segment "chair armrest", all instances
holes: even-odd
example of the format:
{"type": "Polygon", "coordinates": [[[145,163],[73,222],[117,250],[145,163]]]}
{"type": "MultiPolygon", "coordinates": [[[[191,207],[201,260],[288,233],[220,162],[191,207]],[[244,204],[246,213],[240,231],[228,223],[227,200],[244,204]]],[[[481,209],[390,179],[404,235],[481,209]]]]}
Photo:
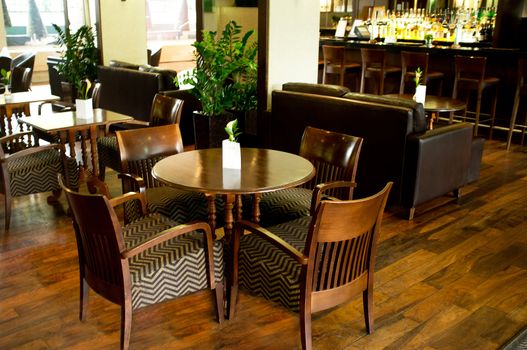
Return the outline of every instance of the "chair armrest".
{"type": "Polygon", "coordinates": [[[139,176],[134,175],[129,173],[119,173],[117,177],[123,181],[129,181],[133,184],[133,188],[131,185],[129,189],[144,194],[146,193],[146,186],[143,179],[139,176]]]}
{"type": "Polygon", "coordinates": [[[0,144],[4,144],[8,142],[12,141],[16,139],[22,139],[24,135],[25,136],[29,136],[31,137],[33,135],[31,131],[25,131],[27,132],[22,132],[0,137],[0,144]]]}
{"type": "Polygon", "coordinates": [[[105,131],[105,135],[110,135],[110,127],[117,124],[128,124],[139,125],[147,127],[150,126],[150,122],[148,122],[140,120],[133,119],[133,120],[124,121],[120,121],[110,122],[107,124],[106,125],[105,131]]]}
{"type": "Polygon", "coordinates": [[[271,243],[278,248],[289,255],[298,262],[303,265],[306,265],[308,261],[308,257],[305,256],[295,248],[284,240],[279,237],[268,230],[256,224],[246,220],[241,220],[236,222],[234,226],[234,234],[235,246],[237,245],[239,248],[239,242],[242,232],[246,230],[257,235],[271,243]]]}
{"type": "Polygon", "coordinates": [[[109,200],[110,205],[115,208],[116,207],[129,201],[135,200],[139,200],[141,204],[141,207],[143,215],[146,213],[146,200],[144,196],[144,194],[137,192],[128,192],[124,194],[110,199],[109,200]]]}
{"type": "Polygon", "coordinates": [[[41,115],[43,105],[50,104],[53,106],[61,108],[60,112],[62,112],[74,110],[75,106],[74,104],[63,101],[44,101],[38,105],[38,115],[41,115]]]}
{"type": "Polygon", "coordinates": [[[25,157],[29,155],[41,152],[50,149],[57,149],[64,154],[64,146],[61,144],[49,144],[47,145],[32,147],[24,149],[12,154],[10,154],[5,158],[0,161],[3,162],[7,162],[16,160],[16,159],[25,157]]]}
{"type": "MultiPolygon", "coordinates": [[[[350,191],[357,186],[356,182],[346,181],[334,181],[334,182],[318,184],[315,188],[312,195],[311,206],[310,210],[311,216],[314,216],[319,203],[325,191],[332,189],[339,188],[350,188],[350,191]]],[[[324,199],[335,200],[339,200],[338,198],[326,196],[324,199]]]]}
{"type": "MultiPolygon", "coordinates": [[[[212,236],[211,229],[208,223],[199,221],[195,221],[186,224],[182,224],[160,232],[152,236],[147,240],[131,248],[121,252],[121,258],[130,258],[150,248],[168,240],[192,231],[201,230],[205,233],[207,244],[207,251],[212,253],[212,236]]],[[[213,278],[210,283],[214,283],[213,278]]]]}

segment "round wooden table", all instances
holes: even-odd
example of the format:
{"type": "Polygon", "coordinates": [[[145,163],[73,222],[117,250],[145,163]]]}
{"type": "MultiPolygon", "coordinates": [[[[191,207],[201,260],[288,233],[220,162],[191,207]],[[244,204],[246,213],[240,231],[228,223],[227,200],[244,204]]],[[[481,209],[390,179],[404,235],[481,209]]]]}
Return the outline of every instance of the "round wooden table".
{"type": "MultiPolygon", "coordinates": [[[[437,96],[427,95],[423,107],[426,112],[432,113],[430,121],[430,127],[433,121],[435,113],[447,112],[450,113],[449,121],[450,125],[453,122],[454,112],[462,110],[466,110],[466,103],[463,101],[443,96],[437,96]]],[[[413,95],[409,94],[388,94],[387,97],[394,97],[406,99],[413,99],[413,95]]]]}
{"type": "Polygon", "coordinates": [[[252,211],[253,221],[258,222],[260,214],[259,209],[259,194],[301,185],[314,177],[315,170],[311,162],[306,159],[294,154],[268,149],[241,148],[241,169],[223,169],[222,164],[222,148],[189,151],[170,156],[158,162],[152,170],[153,177],[166,184],[177,188],[202,192],[207,195],[208,203],[209,221],[214,231],[215,227],[215,194],[222,194],[225,202],[225,232],[227,241],[232,231],[234,219],[241,220],[241,194],[255,194],[252,211]],[[236,217],[232,216],[234,206],[236,210],[236,217]]]}

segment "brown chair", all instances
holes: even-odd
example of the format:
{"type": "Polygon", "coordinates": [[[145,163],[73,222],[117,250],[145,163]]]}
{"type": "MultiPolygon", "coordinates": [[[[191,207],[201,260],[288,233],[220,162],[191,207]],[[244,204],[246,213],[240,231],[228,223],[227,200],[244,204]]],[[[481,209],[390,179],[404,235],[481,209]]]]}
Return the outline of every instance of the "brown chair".
{"type": "MultiPolygon", "coordinates": [[[[520,59],[518,62],[518,69],[517,84],[514,101],[507,141],[507,150],[509,150],[511,145],[513,132],[516,126],[516,122],[521,98],[527,96],[527,59],[520,59]]],[[[525,134],[527,130],[527,115],[523,125],[519,125],[523,129],[521,132],[521,144],[523,145],[525,134]]]]}
{"type": "Polygon", "coordinates": [[[338,84],[344,87],[344,79],[347,74],[356,74],[355,84],[357,88],[359,84],[359,77],[361,65],[358,63],[346,61],[345,46],[338,46],[322,45],[323,53],[323,75],[322,84],[328,84],[328,75],[336,75],[338,79],[338,84]]]}
{"type": "Polygon", "coordinates": [[[383,213],[392,184],[388,183],[379,193],[364,199],[343,201],[337,200],[321,200],[324,191],[344,186],[350,189],[355,183],[343,182],[319,185],[313,193],[313,207],[317,209],[312,217],[305,217],[265,229],[248,221],[238,221],[234,228],[232,286],[229,303],[229,318],[233,318],[235,313],[238,285],[271,300],[279,302],[295,310],[300,309],[301,342],[303,349],[312,349],[311,330],[311,314],[341,304],[362,293],[366,328],[368,333],[373,332],[373,281],[377,243],[379,236],[383,213]],[[243,235],[248,230],[251,234],[243,235]]]}
{"type": "MultiPolygon", "coordinates": [[[[117,139],[120,156],[122,173],[131,174],[123,179],[123,193],[139,190],[134,181],[130,182],[131,177],[140,177],[144,187],[141,191],[145,193],[149,211],[159,213],[173,220],[178,223],[182,223],[194,220],[208,220],[207,200],[204,194],[197,192],[176,189],[168,186],[164,186],[155,179],[152,174],[152,169],[157,162],[165,157],[183,152],[183,144],[179,124],[172,124],[163,126],[144,128],[117,132],[117,139]]],[[[137,211],[133,208],[125,208],[125,218],[129,221],[134,219],[132,214],[137,211]]],[[[224,205],[218,203],[219,208],[224,205]]]]}
{"type": "MultiPolygon", "coordinates": [[[[273,225],[300,217],[310,215],[311,209],[311,198],[313,189],[318,184],[336,181],[355,181],[358,161],[363,140],[362,138],[324,130],[312,127],[306,127],[301,142],[299,155],[311,161],[316,169],[316,176],[310,181],[300,187],[265,193],[260,199],[259,204],[261,216],[260,224],[265,227],[273,225]]],[[[332,195],[342,199],[351,199],[353,192],[350,188],[350,192],[332,193],[332,195]]]]}
{"type": "MultiPolygon", "coordinates": [[[[455,55],[455,77],[452,98],[457,99],[460,91],[465,91],[466,94],[465,99],[468,105],[471,90],[475,91],[477,95],[476,108],[474,122],[474,136],[478,135],[478,130],[480,122],[481,106],[483,91],[488,88],[493,88],[493,95],[490,116],[490,137],[491,139],[494,125],[497,101],[499,79],[495,77],[488,77],[485,75],[486,63],[486,57],[463,56],[455,55]]],[[[465,109],[465,117],[467,112],[465,109]]]]}
{"type": "MultiPolygon", "coordinates": [[[[149,122],[145,122],[136,120],[125,123],[120,122],[121,127],[117,130],[135,129],[151,126],[171,125],[175,123],[180,124],[184,100],[177,99],[160,94],[156,94],[153,101],[151,109],[149,122]]],[[[115,136],[106,136],[98,139],[97,143],[99,158],[100,179],[104,181],[105,175],[105,168],[108,167],[118,172],[122,172],[121,163],[117,141],[115,136]]],[[[108,135],[110,124],[106,130],[108,135]]]]}
{"type": "Polygon", "coordinates": [[[63,145],[57,144],[35,147],[28,147],[29,141],[32,136],[31,132],[25,132],[0,138],[0,164],[1,170],[0,193],[4,194],[5,210],[5,231],[10,229],[12,202],[13,197],[51,191],[53,195],[47,199],[49,203],[55,202],[60,194],[60,186],[57,181],[57,173],[62,173],[66,177],[68,185],[74,188],[78,187],[78,166],[75,160],[65,155],[63,145]]]}
{"type": "Polygon", "coordinates": [[[103,297],[121,307],[121,324],[120,349],[128,349],[131,335],[132,311],[150,305],[208,288],[212,291],[215,301],[216,317],[220,324],[223,320],[223,284],[222,279],[223,265],[222,248],[219,242],[213,242],[210,227],[206,222],[193,222],[178,226],[172,221],[158,214],[146,214],[144,196],[133,192],[111,199],[99,194],[93,195],[75,192],[62,185],[67,197],[73,216],[73,225],[77,242],[80,276],[80,320],[85,320],[88,301],[88,292],[90,288],[103,297]],[[139,201],[142,214],[138,220],[122,227],[113,208],[131,200],[139,201]]]}
{"type": "MultiPolygon", "coordinates": [[[[441,96],[442,90],[442,85],[444,74],[441,72],[434,71],[430,72],[428,71],[429,59],[429,54],[424,52],[415,52],[401,51],[401,68],[402,70],[399,94],[405,94],[405,87],[408,82],[411,82],[413,87],[415,87],[415,72],[419,67],[422,72],[422,82],[428,86],[431,80],[432,81],[438,80],[437,96],[441,96]]],[[[414,88],[411,93],[415,92],[414,88]]]]}
{"type": "Polygon", "coordinates": [[[398,74],[401,72],[401,68],[387,65],[386,50],[384,49],[375,49],[361,48],[362,66],[361,82],[360,87],[360,92],[364,94],[365,86],[365,79],[370,78],[375,79],[377,84],[377,94],[381,95],[384,94],[385,79],[390,75],[398,74]]]}

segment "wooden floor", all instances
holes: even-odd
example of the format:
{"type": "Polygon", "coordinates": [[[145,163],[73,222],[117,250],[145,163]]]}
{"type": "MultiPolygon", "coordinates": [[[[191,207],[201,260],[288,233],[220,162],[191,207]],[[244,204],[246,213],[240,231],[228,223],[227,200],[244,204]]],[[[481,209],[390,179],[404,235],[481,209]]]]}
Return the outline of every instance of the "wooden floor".
{"type": "MultiPolygon", "coordinates": [[[[360,298],[339,308],[316,314],[313,324],[314,346],[318,349],[496,349],[527,324],[527,147],[515,146],[512,152],[504,152],[504,142],[487,142],[480,181],[464,189],[459,205],[445,197],[446,204],[418,214],[412,223],[400,218],[392,212],[386,212],[377,259],[374,314],[376,331],[371,335],[365,334],[360,298]]],[[[78,321],[78,273],[76,247],[63,197],[59,206],[46,205],[45,194],[16,199],[11,232],[0,234],[0,349],[117,349],[119,342],[119,308],[91,292],[86,323],[78,321]]],[[[200,293],[139,310],[134,313],[131,346],[136,349],[299,349],[299,330],[297,315],[267,301],[241,292],[238,317],[219,325],[213,319],[211,294],[200,293]]],[[[115,175],[111,172],[107,178],[114,179],[115,175]]]]}

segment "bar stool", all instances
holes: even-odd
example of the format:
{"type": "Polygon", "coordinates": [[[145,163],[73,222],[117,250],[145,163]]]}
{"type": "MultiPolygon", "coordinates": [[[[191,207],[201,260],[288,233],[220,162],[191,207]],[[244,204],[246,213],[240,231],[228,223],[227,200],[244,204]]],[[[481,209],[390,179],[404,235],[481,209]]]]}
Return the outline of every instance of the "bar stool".
{"type": "MultiPolygon", "coordinates": [[[[527,96],[527,59],[520,59],[518,62],[518,68],[517,87],[516,89],[512,113],[507,142],[507,152],[510,148],[514,128],[516,125],[516,120],[520,102],[521,97],[527,96]]],[[[523,146],[524,138],[525,134],[527,130],[527,115],[526,119],[521,127],[523,130],[521,134],[521,143],[523,146]]]]}
{"type": "Polygon", "coordinates": [[[361,64],[353,62],[346,61],[345,56],[345,46],[338,46],[322,45],[323,53],[323,76],[322,83],[324,84],[328,83],[327,78],[329,74],[333,74],[338,76],[339,85],[344,86],[344,79],[346,74],[355,73],[356,75],[355,85],[358,86],[358,75],[360,70],[361,64]]]}
{"type": "Polygon", "coordinates": [[[424,52],[415,52],[401,51],[401,66],[402,70],[399,94],[404,94],[406,83],[410,81],[414,83],[416,69],[420,68],[422,72],[422,81],[427,85],[432,80],[438,80],[438,87],[437,96],[441,96],[442,90],[442,85],[444,74],[441,72],[434,71],[428,72],[429,54],[424,52]]]}
{"type": "Polygon", "coordinates": [[[456,99],[458,95],[458,90],[466,89],[468,92],[466,97],[467,107],[470,94],[470,91],[477,91],[477,98],[474,125],[474,135],[478,135],[478,129],[480,121],[481,105],[482,95],[484,90],[491,87],[494,88],[494,96],[493,96],[490,116],[491,116],[490,122],[491,121],[489,138],[491,139],[494,125],[497,100],[499,79],[495,77],[485,77],[486,57],[462,56],[455,55],[455,76],[452,99],[456,99]]]}
{"type": "Polygon", "coordinates": [[[385,78],[390,74],[400,73],[402,68],[391,66],[386,66],[386,50],[382,49],[375,49],[361,48],[362,66],[362,70],[360,92],[364,94],[365,82],[365,78],[373,78],[378,80],[377,84],[378,88],[377,93],[380,95],[384,93],[384,86],[385,78]]]}

